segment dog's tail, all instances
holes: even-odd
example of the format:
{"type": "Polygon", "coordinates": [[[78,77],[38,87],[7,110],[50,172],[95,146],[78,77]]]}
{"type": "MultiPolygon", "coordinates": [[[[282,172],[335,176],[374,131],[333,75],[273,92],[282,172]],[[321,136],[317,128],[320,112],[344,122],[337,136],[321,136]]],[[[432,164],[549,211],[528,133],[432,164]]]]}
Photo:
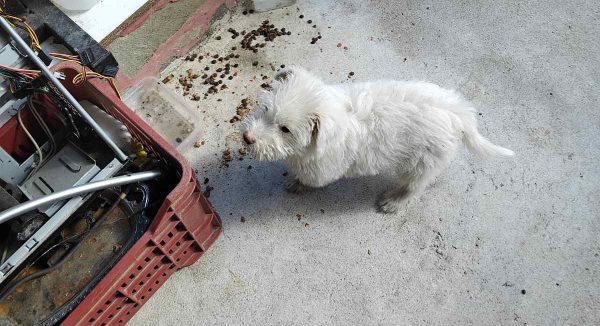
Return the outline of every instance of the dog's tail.
{"type": "Polygon", "coordinates": [[[476,128],[471,130],[464,130],[464,136],[463,140],[468,149],[473,153],[480,157],[486,158],[491,157],[499,156],[504,157],[510,157],[514,156],[514,152],[511,150],[494,144],[487,139],[480,135],[476,128]]]}
{"type": "Polygon", "coordinates": [[[514,156],[514,152],[512,150],[496,145],[481,135],[478,131],[474,114],[471,114],[471,118],[463,119],[463,141],[468,149],[473,153],[482,158],[497,157],[497,156],[504,157],[510,157],[514,156]]]}
{"type": "Polygon", "coordinates": [[[471,107],[465,108],[452,110],[461,120],[463,127],[463,142],[470,151],[481,158],[500,157],[510,157],[514,156],[514,152],[511,150],[494,144],[480,134],[477,128],[477,123],[475,113],[475,109],[471,107]]]}

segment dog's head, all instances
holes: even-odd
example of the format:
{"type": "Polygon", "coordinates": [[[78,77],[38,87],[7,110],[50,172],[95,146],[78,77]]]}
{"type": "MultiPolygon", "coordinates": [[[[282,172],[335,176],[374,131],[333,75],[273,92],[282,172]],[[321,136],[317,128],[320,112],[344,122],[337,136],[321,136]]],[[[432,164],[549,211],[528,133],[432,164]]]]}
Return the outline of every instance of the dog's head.
{"type": "Polygon", "coordinates": [[[299,67],[282,70],[275,75],[271,90],[261,92],[258,101],[258,108],[243,121],[242,128],[243,138],[254,157],[260,160],[278,160],[285,159],[292,155],[299,155],[305,152],[309,147],[314,145],[319,136],[322,117],[322,110],[327,101],[325,86],[323,82],[309,72],[299,67]]]}

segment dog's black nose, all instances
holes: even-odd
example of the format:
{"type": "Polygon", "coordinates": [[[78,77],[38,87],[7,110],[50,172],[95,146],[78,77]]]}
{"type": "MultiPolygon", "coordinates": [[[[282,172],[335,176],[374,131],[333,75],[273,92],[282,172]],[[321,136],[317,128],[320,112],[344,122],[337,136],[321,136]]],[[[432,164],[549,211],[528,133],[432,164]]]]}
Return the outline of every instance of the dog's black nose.
{"type": "Polygon", "coordinates": [[[250,132],[247,131],[243,133],[243,138],[245,142],[249,145],[254,144],[256,140],[255,139],[250,132]]]}

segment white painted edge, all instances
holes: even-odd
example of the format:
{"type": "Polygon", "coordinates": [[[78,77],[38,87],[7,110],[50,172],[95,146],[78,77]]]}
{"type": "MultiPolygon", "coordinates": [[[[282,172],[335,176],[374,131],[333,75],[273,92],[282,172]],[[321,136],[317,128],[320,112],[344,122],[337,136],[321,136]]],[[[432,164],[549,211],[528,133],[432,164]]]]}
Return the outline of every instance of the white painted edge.
{"type": "Polygon", "coordinates": [[[84,12],[76,12],[64,11],[68,16],[93,38],[97,41],[100,42],[131,16],[149,0],[102,0],[89,10],[84,12]]]}

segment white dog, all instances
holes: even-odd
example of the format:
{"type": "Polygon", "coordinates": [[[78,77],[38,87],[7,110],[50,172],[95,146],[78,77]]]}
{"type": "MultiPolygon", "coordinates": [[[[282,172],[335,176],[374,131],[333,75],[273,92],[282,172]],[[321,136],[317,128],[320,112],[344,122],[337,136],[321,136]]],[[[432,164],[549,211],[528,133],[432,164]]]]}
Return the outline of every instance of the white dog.
{"type": "Polygon", "coordinates": [[[242,124],[243,137],[254,157],[260,160],[285,160],[293,178],[286,186],[289,191],[297,192],[310,187],[323,187],[341,178],[374,175],[389,170],[396,175],[397,187],[382,194],[378,202],[379,211],[386,213],[395,212],[405,202],[418,196],[447,166],[461,141],[473,152],[481,157],[515,155],[511,150],[495,145],[480,135],[477,129],[475,110],[469,102],[456,92],[426,82],[384,81],[336,85],[328,85],[309,72],[299,67],[282,70],[275,76],[271,91],[263,92],[259,98],[260,109],[252,113],[242,124]]]}

